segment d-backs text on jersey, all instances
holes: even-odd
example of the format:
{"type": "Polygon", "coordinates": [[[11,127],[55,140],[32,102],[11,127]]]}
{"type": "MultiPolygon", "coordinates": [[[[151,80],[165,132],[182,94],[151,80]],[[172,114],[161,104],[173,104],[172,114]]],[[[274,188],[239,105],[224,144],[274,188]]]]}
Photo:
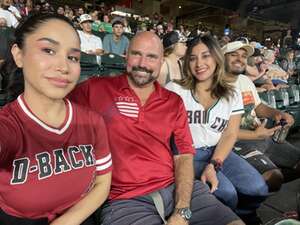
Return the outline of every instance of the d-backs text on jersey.
{"type": "Polygon", "coordinates": [[[53,157],[53,163],[49,152],[42,152],[35,155],[35,159],[31,160],[27,157],[20,158],[13,161],[13,174],[11,180],[11,184],[15,185],[18,184],[22,184],[27,181],[28,173],[33,173],[38,171],[37,175],[39,180],[45,179],[53,175],[57,175],[66,172],[70,171],[73,169],[79,169],[84,167],[89,167],[95,165],[95,158],[93,152],[93,145],[81,145],[77,146],[69,146],[65,152],[64,149],[56,149],[52,151],[53,157]]]}

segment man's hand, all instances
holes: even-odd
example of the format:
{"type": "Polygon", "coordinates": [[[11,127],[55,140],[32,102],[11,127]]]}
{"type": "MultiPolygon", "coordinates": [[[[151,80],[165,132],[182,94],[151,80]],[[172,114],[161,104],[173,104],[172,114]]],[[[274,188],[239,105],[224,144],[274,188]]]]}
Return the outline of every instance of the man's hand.
{"type": "Polygon", "coordinates": [[[201,180],[203,183],[207,183],[207,182],[211,184],[211,187],[210,192],[212,193],[217,190],[218,184],[219,183],[218,179],[216,175],[216,172],[213,165],[212,164],[208,164],[204,170],[201,176],[201,180]]]}
{"type": "Polygon", "coordinates": [[[268,129],[269,128],[265,128],[267,121],[268,120],[264,120],[261,125],[258,126],[254,132],[255,132],[255,134],[256,138],[262,140],[267,138],[273,135],[275,131],[281,127],[282,126],[276,126],[272,128],[268,129]]]}
{"type": "Polygon", "coordinates": [[[285,120],[289,126],[292,126],[294,124],[294,120],[293,116],[287,113],[279,112],[275,113],[275,114],[273,119],[277,122],[275,123],[279,123],[281,119],[285,120]]]}
{"type": "Polygon", "coordinates": [[[167,225],[188,225],[188,221],[186,221],[183,217],[176,213],[173,213],[169,218],[167,222],[167,225]]]}
{"type": "Polygon", "coordinates": [[[102,49],[96,49],[95,51],[95,55],[98,55],[99,56],[104,54],[104,50],[102,49]]]}

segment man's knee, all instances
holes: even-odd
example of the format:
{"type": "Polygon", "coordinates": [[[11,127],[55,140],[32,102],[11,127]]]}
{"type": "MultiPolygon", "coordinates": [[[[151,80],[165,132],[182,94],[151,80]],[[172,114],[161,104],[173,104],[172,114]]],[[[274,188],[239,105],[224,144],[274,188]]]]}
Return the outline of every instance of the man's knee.
{"type": "Polygon", "coordinates": [[[278,191],[280,188],[284,180],[284,179],[283,175],[279,169],[274,169],[267,171],[263,173],[263,177],[267,184],[270,192],[278,191]]]}

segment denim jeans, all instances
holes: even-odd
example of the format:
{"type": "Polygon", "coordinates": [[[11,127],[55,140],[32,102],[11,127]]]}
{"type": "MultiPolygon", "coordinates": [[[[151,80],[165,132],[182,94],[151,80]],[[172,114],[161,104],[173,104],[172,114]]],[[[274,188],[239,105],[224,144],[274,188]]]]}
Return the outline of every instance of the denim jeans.
{"type": "MultiPolygon", "coordinates": [[[[217,177],[219,181],[218,189],[214,193],[215,196],[226,205],[237,212],[238,214],[243,215],[253,213],[259,206],[261,202],[265,200],[268,195],[268,187],[260,173],[245,160],[233,152],[231,152],[225,160],[221,169],[217,173],[217,177]]],[[[196,154],[194,158],[195,176],[199,180],[204,169],[209,162],[214,152],[215,147],[204,148],[196,149],[196,154]]]]}

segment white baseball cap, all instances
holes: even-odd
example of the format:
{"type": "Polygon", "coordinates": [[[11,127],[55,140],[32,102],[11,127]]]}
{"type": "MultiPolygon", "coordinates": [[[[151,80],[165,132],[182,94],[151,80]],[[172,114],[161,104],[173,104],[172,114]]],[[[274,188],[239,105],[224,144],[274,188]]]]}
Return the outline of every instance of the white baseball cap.
{"type": "Polygon", "coordinates": [[[225,54],[233,52],[240,49],[244,49],[247,53],[247,57],[252,56],[254,52],[254,48],[251,45],[243,43],[242,41],[233,41],[235,42],[230,42],[222,47],[223,54],[225,54]]]}
{"type": "Polygon", "coordinates": [[[82,23],[88,21],[93,22],[93,21],[92,17],[88,14],[82,14],[79,18],[79,23],[82,23]]]}

